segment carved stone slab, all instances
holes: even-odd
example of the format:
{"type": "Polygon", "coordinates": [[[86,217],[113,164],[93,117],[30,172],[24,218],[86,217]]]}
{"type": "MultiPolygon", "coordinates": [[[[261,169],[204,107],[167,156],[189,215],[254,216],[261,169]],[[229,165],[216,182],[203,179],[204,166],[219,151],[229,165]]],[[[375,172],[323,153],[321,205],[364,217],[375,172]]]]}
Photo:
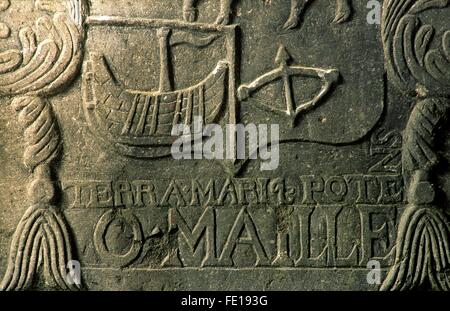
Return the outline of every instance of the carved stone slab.
{"type": "MultiPolygon", "coordinates": [[[[0,247],[0,290],[27,290],[377,290],[450,289],[450,139],[448,121],[450,95],[450,0],[327,1],[323,0],[183,0],[117,1],[83,0],[0,0],[0,247]],[[173,133],[178,124],[195,130],[196,119],[223,132],[230,126],[277,126],[279,136],[266,147],[279,151],[278,166],[271,170],[261,170],[263,159],[254,159],[251,154],[239,158],[239,144],[228,150],[226,159],[199,157],[177,160],[172,151],[179,138],[173,133]]],[[[235,143],[238,137],[229,134],[225,140],[235,143]]]]}

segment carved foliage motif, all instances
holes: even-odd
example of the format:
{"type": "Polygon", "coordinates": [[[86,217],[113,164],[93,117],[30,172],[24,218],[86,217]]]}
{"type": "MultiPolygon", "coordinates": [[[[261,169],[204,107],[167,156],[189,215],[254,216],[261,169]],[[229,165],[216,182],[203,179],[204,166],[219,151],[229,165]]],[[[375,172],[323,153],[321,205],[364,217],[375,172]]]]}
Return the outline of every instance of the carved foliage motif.
{"type": "Polygon", "coordinates": [[[413,0],[397,1],[386,1],[384,9],[382,33],[385,46],[386,63],[390,78],[401,91],[413,96],[418,95],[423,97],[434,96],[441,96],[448,97],[450,93],[449,87],[450,81],[450,29],[435,29],[433,25],[425,24],[421,18],[421,13],[432,10],[438,10],[449,6],[449,0],[423,0],[417,1],[413,0]],[[438,43],[440,48],[432,48],[431,44],[434,38],[438,43]]]}
{"type": "Polygon", "coordinates": [[[79,13],[73,13],[76,7],[81,5],[78,0],[73,0],[67,13],[55,13],[53,17],[43,16],[36,21],[35,27],[25,27],[20,30],[19,35],[21,50],[10,50],[0,54],[0,94],[7,95],[19,95],[24,94],[36,96],[45,96],[55,93],[76,75],[82,54],[80,49],[82,32],[80,17],[79,13]]]}

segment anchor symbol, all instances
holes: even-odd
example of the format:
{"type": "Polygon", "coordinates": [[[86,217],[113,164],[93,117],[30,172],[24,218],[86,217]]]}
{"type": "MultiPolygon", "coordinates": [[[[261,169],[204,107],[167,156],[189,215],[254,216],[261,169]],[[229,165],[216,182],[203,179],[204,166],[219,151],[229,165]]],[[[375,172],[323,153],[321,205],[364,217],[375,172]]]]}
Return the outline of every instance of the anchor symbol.
{"type": "Polygon", "coordinates": [[[329,93],[332,88],[339,80],[340,74],[337,69],[327,69],[298,66],[289,66],[289,62],[291,57],[284,45],[280,45],[275,61],[277,68],[264,74],[249,84],[244,84],[238,88],[238,96],[239,100],[244,101],[250,98],[251,94],[265,86],[270,84],[280,79],[283,81],[284,97],[286,109],[282,110],[273,106],[261,105],[271,111],[281,115],[290,117],[292,122],[292,127],[295,127],[295,123],[298,117],[303,113],[317,106],[324,97],[329,93]],[[312,100],[296,105],[292,85],[292,77],[299,76],[309,78],[320,79],[323,85],[320,91],[312,100]]]}

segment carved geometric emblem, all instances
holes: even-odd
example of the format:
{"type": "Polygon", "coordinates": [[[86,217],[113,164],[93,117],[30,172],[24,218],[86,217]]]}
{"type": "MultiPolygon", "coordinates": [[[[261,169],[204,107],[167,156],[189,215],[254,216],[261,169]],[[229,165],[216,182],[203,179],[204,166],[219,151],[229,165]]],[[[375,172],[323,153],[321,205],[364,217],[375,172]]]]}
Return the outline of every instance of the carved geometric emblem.
{"type": "Polygon", "coordinates": [[[339,76],[339,71],[335,69],[327,69],[296,66],[289,66],[288,63],[291,58],[283,44],[279,49],[275,62],[277,68],[261,76],[249,84],[245,84],[239,87],[238,92],[239,100],[246,100],[252,93],[265,86],[277,80],[282,80],[283,91],[286,108],[282,109],[273,106],[261,105],[265,108],[271,111],[282,115],[286,115],[291,118],[292,126],[295,126],[295,122],[298,116],[313,108],[319,103],[321,99],[329,93],[333,85],[337,83],[339,76]],[[292,79],[296,76],[317,79],[321,80],[322,86],[316,95],[309,101],[299,104],[296,103],[292,87],[292,79]]]}

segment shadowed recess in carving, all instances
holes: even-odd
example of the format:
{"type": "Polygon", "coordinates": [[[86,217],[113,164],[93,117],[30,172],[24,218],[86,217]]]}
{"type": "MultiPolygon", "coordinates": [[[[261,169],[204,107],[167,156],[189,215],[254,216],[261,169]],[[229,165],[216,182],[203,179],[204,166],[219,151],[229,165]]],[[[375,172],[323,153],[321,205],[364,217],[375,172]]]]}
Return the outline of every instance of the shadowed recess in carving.
{"type": "Polygon", "coordinates": [[[143,244],[143,236],[141,224],[135,215],[126,211],[116,211],[112,210],[105,213],[99,220],[96,226],[94,234],[94,243],[97,251],[101,258],[101,261],[111,266],[118,266],[121,268],[128,266],[138,257],[142,250],[143,244]],[[129,226],[131,233],[130,241],[126,241],[126,230],[120,230],[112,240],[118,245],[123,244],[121,247],[117,246],[115,248],[124,248],[124,252],[119,252],[113,247],[109,247],[107,241],[108,231],[113,231],[111,227],[114,221],[119,221],[122,227],[125,226],[129,226]],[[127,249],[128,245],[126,244],[130,244],[129,249],[127,249]],[[117,242],[122,240],[121,244],[117,242]]]}

